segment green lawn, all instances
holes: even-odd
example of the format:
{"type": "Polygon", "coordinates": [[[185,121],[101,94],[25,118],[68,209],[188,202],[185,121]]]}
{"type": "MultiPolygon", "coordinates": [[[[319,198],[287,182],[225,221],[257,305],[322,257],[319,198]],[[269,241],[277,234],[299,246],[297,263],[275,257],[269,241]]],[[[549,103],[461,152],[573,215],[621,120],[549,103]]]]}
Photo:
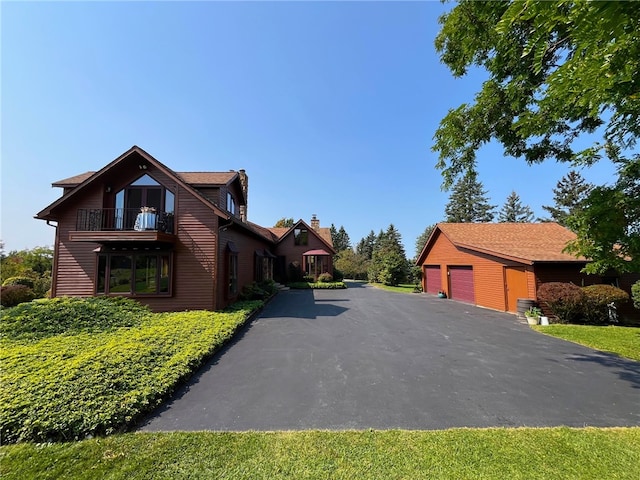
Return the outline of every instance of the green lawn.
{"type": "Polygon", "coordinates": [[[210,432],[185,433],[127,434],[63,444],[20,444],[1,447],[0,475],[4,480],[49,479],[268,479],[457,479],[640,479],[640,427],[636,428],[596,429],[547,428],[543,429],[456,429],[441,431],[329,431],[220,433],[210,432]]]}
{"type": "Polygon", "coordinates": [[[401,284],[397,286],[388,286],[383,284],[377,283],[370,283],[371,286],[389,291],[401,293],[416,293],[415,290],[416,284],[401,284]]]}
{"type": "Polygon", "coordinates": [[[542,333],[560,338],[587,346],[602,351],[613,353],[617,355],[638,361],[640,361],[640,328],[636,327],[600,326],[566,325],[554,324],[547,326],[533,326],[534,329],[542,333]]]}

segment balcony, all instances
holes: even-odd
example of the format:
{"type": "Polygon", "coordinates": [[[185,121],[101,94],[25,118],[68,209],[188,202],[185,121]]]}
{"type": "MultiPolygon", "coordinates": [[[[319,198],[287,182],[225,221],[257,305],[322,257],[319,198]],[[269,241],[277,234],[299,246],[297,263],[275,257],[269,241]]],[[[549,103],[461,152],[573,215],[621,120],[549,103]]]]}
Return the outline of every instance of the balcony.
{"type": "Polygon", "coordinates": [[[115,208],[107,209],[81,209],[77,210],[76,230],[70,232],[70,241],[95,242],[99,243],[132,241],[137,242],[164,242],[171,243],[175,242],[175,221],[174,214],[169,212],[156,211],[150,208],[143,207],[134,209],[115,208]]]}

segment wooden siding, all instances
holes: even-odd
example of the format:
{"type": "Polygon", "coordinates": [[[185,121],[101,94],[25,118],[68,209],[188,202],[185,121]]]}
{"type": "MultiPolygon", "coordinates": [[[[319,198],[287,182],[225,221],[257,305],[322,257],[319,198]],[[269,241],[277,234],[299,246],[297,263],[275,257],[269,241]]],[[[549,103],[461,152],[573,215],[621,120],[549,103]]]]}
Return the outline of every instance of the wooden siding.
{"type": "Polygon", "coordinates": [[[227,244],[232,241],[238,251],[237,255],[238,259],[238,294],[242,291],[243,287],[248,285],[255,281],[256,257],[256,250],[262,250],[267,249],[274,255],[273,245],[266,241],[256,236],[249,235],[238,227],[231,227],[226,230],[220,232],[220,240],[218,257],[220,261],[218,272],[219,281],[217,291],[217,300],[218,308],[222,308],[237,299],[237,295],[231,297],[228,293],[228,268],[226,263],[227,255],[227,244]]]}
{"type": "MultiPolygon", "coordinates": [[[[160,171],[150,167],[146,172],[174,192],[175,198],[177,239],[173,251],[173,288],[171,297],[135,297],[140,301],[148,305],[155,311],[176,311],[192,309],[216,309],[215,283],[217,279],[217,240],[218,218],[211,209],[199,199],[179,186],[160,171]]],[[[74,205],[58,212],[58,229],[55,255],[54,290],[56,296],[93,296],[95,291],[96,259],[95,249],[100,245],[92,242],[70,242],[69,233],[75,229],[77,208],[101,208],[106,201],[104,192],[96,189],[75,199],[74,205]]],[[[117,188],[125,185],[139,176],[140,172],[136,169],[127,172],[121,171],[117,188]]]]}
{"type": "MultiPolygon", "coordinates": [[[[454,266],[472,266],[473,273],[475,304],[481,306],[502,311],[507,311],[507,301],[505,289],[505,280],[504,266],[523,266],[519,263],[504,260],[490,256],[457,248],[440,232],[436,232],[436,236],[431,247],[423,261],[423,265],[441,265],[441,283],[447,289],[446,293],[450,297],[448,274],[448,268],[454,266]]],[[[525,266],[527,274],[527,287],[533,296],[535,292],[533,281],[533,269],[529,266],[525,266]]]]}
{"type": "Polygon", "coordinates": [[[301,268],[303,268],[303,254],[308,251],[312,250],[321,249],[326,251],[330,254],[328,262],[329,264],[329,273],[333,274],[333,257],[329,249],[323,241],[318,238],[317,233],[310,229],[309,228],[308,245],[295,245],[294,238],[294,232],[292,231],[277,244],[274,254],[285,258],[285,264],[286,274],[288,275],[289,269],[289,265],[294,262],[298,262],[301,268]]]}

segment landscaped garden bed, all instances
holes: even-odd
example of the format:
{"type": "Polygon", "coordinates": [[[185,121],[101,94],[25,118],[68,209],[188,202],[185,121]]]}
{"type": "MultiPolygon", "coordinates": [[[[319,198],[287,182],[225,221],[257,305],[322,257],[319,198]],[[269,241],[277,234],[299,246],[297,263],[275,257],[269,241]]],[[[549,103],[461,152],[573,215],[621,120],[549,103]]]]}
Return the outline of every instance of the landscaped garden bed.
{"type": "Polygon", "coordinates": [[[241,302],[228,312],[195,311],[153,314],[136,302],[121,298],[100,298],[78,299],[64,298],[29,302],[1,312],[0,331],[0,385],[0,431],[2,442],[67,440],[82,439],[89,435],[108,434],[126,429],[139,417],[155,408],[187,378],[233,334],[263,302],[259,301],[241,302]]]}

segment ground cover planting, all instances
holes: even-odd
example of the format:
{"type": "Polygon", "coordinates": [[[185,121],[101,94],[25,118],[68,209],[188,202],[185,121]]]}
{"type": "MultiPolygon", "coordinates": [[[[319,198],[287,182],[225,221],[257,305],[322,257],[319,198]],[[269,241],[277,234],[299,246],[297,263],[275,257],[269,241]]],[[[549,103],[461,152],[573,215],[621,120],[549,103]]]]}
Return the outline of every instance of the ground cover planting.
{"type": "Polygon", "coordinates": [[[135,302],[125,299],[93,298],[40,300],[1,311],[0,368],[0,433],[2,442],[68,440],[80,439],[89,435],[108,434],[125,429],[141,415],[154,408],[226,341],[262,303],[258,300],[235,305],[233,311],[223,312],[197,311],[153,314],[135,302]]]}

